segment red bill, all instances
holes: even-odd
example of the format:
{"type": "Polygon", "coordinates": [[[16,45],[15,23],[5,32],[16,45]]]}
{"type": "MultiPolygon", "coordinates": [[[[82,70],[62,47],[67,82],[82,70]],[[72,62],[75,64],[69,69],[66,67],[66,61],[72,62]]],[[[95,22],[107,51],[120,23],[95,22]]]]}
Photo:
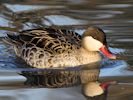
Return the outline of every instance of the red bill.
{"type": "Polygon", "coordinates": [[[110,59],[116,59],[116,55],[112,54],[107,48],[104,44],[99,50],[107,57],[110,59]]]}

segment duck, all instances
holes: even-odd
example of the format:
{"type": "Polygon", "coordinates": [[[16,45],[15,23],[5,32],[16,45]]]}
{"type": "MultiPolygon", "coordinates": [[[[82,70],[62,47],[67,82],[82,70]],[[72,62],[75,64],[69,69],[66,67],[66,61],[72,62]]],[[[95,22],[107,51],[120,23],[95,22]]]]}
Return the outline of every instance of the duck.
{"type": "Polygon", "coordinates": [[[105,33],[100,28],[96,27],[89,27],[83,34],[82,36],[75,32],[69,30],[61,29],[48,28],[36,29],[27,30],[20,32],[17,34],[11,34],[7,33],[8,38],[7,36],[6,40],[7,42],[13,45],[16,55],[21,58],[29,65],[36,68],[46,68],[65,67],[72,67],[91,63],[96,62],[101,60],[101,56],[98,52],[100,51],[107,57],[111,59],[116,59],[116,56],[109,51],[107,45],[105,33]]]}
{"type": "MultiPolygon", "coordinates": [[[[116,59],[117,57],[116,55],[110,52],[108,48],[106,39],[106,35],[104,31],[98,27],[94,26],[90,26],[84,31],[82,35],[70,30],[53,28],[52,27],[33,29],[26,30],[16,33],[18,34],[12,33],[7,33],[7,37],[3,40],[5,41],[13,46],[16,55],[21,58],[30,66],[36,68],[62,68],[73,67],[77,66],[91,64],[91,63],[100,62],[102,59],[100,52],[101,53],[106,57],[110,59],[116,59]]],[[[82,71],[80,74],[81,81],[83,88],[83,92],[86,96],[91,97],[99,96],[100,95],[104,94],[106,89],[101,87],[100,83],[97,82],[99,74],[99,68],[94,68],[94,69],[87,71],[82,71]],[[97,89],[94,88],[97,87],[97,89]],[[99,89],[99,91],[96,90],[99,89]]],[[[64,73],[59,73],[62,74],[64,73]]]]}

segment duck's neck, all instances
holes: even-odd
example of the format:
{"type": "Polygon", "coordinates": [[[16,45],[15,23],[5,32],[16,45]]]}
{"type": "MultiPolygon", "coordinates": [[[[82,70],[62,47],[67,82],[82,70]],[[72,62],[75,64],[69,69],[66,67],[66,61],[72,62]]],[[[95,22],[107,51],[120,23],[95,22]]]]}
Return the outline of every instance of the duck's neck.
{"type": "Polygon", "coordinates": [[[101,59],[101,57],[99,53],[95,51],[89,51],[85,49],[82,47],[78,50],[78,52],[79,56],[78,54],[79,59],[78,57],[79,61],[83,64],[86,64],[100,61],[101,59]]]}

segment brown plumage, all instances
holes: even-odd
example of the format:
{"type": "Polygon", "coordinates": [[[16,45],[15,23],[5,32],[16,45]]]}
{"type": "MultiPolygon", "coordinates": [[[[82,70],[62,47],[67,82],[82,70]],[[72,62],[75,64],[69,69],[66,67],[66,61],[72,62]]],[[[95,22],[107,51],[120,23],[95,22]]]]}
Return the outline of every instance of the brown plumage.
{"type": "MultiPolygon", "coordinates": [[[[96,52],[89,52],[83,49],[82,51],[81,48],[81,38],[83,37],[75,32],[67,30],[50,28],[43,28],[41,29],[35,29],[23,31],[16,35],[12,34],[8,34],[8,36],[7,41],[8,41],[13,44],[15,52],[18,57],[20,57],[27,62],[27,64],[33,67],[41,68],[58,67],[65,67],[76,66],[93,62],[98,61],[100,58],[99,54],[96,52]],[[87,60],[88,56],[90,58],[87,60]],[[79,55],[76,54],[80,53],[79,54],[79,55]]],[[[92,34],[87,34],[90,35],[92,34]]],[[[86,35],[86,32],[85,33],[86,35]]]]}

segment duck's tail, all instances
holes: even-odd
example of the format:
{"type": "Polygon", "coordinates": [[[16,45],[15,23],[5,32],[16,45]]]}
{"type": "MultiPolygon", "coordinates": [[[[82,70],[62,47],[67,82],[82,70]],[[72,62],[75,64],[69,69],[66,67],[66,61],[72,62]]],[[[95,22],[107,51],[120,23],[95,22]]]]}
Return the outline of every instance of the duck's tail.
{"type": "Polygon", "coordinates": [[[5,43],[12,45],[14,45],[18,46],[22,44],[19,39],[19,36],[12,33],[5,33],[8,35],[2,39],[5,43]]]}

